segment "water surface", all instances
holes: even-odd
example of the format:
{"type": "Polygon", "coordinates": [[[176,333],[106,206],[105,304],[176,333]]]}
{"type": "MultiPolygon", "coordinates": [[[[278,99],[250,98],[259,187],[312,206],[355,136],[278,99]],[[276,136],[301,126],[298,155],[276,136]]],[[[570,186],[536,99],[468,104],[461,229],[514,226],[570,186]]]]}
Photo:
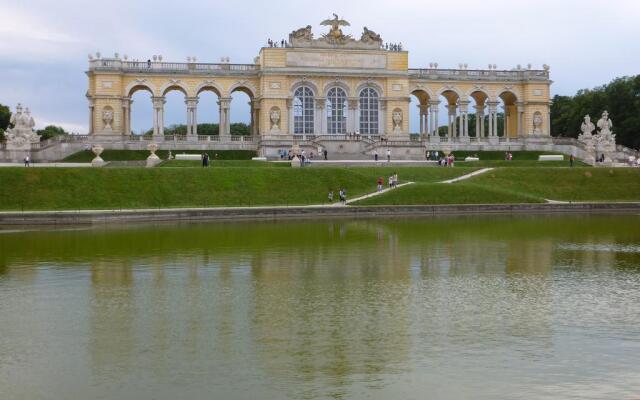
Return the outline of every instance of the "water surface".
{"type": "Polygon", "coordinates": [[[390,399],[603,399],[640,398],[640,216],[530,217],[482,217],[299,222],[218,223],[28,232],[0,231],[0,399],[203,399],[390,399]]]}

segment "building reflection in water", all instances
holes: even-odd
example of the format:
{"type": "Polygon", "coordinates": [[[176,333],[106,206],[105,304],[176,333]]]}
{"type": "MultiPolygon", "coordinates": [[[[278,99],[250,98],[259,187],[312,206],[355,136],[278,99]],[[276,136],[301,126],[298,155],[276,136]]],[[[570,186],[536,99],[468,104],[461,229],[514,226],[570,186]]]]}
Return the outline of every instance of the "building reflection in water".
{"type": "MultiPolygon", "coordinates": [[[[245,381],[278,393],[290,390],[293,397],[335,396],[348,398],[356,384],[374,388],[386,384],[385,376],[432,367],[429,362],[462,352],[494,355],[518,345],[524,357],[540,357],[541,352],[527,354],[527,341],[550,347],[555,313],[553,270],[566,265],[575,268],[611,268],[628,256],[581,248],[585,243],[618,246],[634,243],[635,236],[615,233],[591,235],[581,225],[543,229],[534,221],[517,221],[488,230],[486,221],[454,220],[438,221],[351,221],[224,226],[220,228],[186,227],[173,234],[172,228],[161,228],[150,241],[147,231],[99,233],[120,236],[111,243],[156,243],[155,247],[142,245],[129,255],[95,241],[101,255],[95,258],[96,248],[66,264],[64,268],[80,268],[90,260],[88,357],[97,385],[123,381],[133,385],[145,375],[174,384],[176,389],[204,390],[211,381],[231,392],[245,381]]],[[[39,253],[36,244],[30,253],[11,253],[12,246],[0,244],[7,252],[0,256],[0,276],[38,276],[37,268],[17,267],[36,264],[55,255],[55,240],[39,253]]]]}

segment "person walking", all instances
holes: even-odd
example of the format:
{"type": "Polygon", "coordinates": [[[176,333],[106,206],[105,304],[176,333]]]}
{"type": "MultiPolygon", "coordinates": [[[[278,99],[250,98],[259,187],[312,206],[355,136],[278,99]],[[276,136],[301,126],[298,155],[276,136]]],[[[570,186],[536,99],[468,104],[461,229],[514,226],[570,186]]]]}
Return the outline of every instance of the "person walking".
{"type": "Polygon", "coordinates": [[[325,148],[323,152],[324,158],[324,160],[327,160],[328,158],[328,152],[325,148]]]}
{"type": "Polygon", "coordinates": [[[387,162],[390,162],[391,158],[391,153],[390,149],[388,149],[386,150],[387,162]]]}
{"type": "Polygon", "coordinates": [[[30,158],[28,154],[24,159],[24,163],[25,167],[29,167],[30,165],[30,158]]]}
{"type": "Polygon", "coordinates": [[[374,150],[374,161],[377,162],[378,162],[379,155],[378,154],[377,150],[374,150]]]}
{"type": "Polygon", "coordinates": [[[340,202],[344,205],[346,205],[346,190],[343,188],[341,188],[339,192],[339,194],[340,202]]]}
{"type": "Polygon", "coordinates": [[[571,154],[569,159],[570,167],[573,167],[574,163],[574,158],[573,154],[571,154]]]}
{"type": "Polygon", "coordinates": [[[383,190],[383,186],[384,182],[382,177],[380,175],[377,180],[377,188],[378,192],[379,192],[383,190]]]}
{"type": "Polygon", "coordinates": [[[398,184],[398,176],[397,172],[394,172],[393,177],[393,184],[394,188],[396,188],[398,184]]]}
{"type": "Polygon", "coordinates": [[[333,203],[334,197],[334,193],[332,189],[330,188],[328,192],[328,199],[329,203],[333,203]]]}

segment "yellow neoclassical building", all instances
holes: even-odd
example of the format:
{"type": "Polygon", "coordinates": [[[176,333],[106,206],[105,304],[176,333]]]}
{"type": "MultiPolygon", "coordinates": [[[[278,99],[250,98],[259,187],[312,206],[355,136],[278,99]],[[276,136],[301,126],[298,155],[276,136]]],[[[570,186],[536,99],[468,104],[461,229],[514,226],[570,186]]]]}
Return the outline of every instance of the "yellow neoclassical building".
{"type": "Polygon", "coordinates": [[[361,35],[354,38],[341,30],[349,23],[335,16],[321,23],[329,27],[327,32],[316,38],[310,26],[293,31],[286,42],[271,43],[261,49],[253,64],[201,63],[191,59],[184,63],[167,62],[157,59],[146,61],[132,61],[118,57],[109,58],[91,57],[87,74],[89,83],[90,134],[95,136],[131,138],[131,97],[136,92],[142,90],[151,93],[153,104],[153,139],[159,142],[178,140],[164,135],[164,106],[166,93],[176,90],[184,93],[188,135],[180,141],[200,143],[214,141],[219,145],[236,143],[241,140],[230,135],[230,100],[233,92],[242,91],[250,97],[252,136],[241,138],[267,155],[274,149],[293,143],[315,147],[339,143],[334,149],[349,152],[365,152],[375,148],[377,143],[402,147],[447,146],[479,148],[504,144],[550,143],[550,80],[548,67],[538,70],[520,66],[510,70],[498,70],[494,64],[480,71],[461,64],[458,69],[440,69],[437,64],[409,69],[409,53],[397,45],[385,44],[379,35],[365,27],[361,35]],[[197,108],[199,94],[210,90],[218,96],[220,133],[217,138],[199,136],[197,130],[198,117],[197,108]],[[419,114],[419,130],[410,132],[410,112],[419,114]],[[476,114],[478,122],[473,130],[469,129],[469,114],[476,114]],[[418,108],[409,109],[412,96],[417,99],[418,108]],[[498,126],[498,113],[504,113],[504,123],[498,126]],[[446,134],[441,134],[440,126],[446,126],[446,134]]]}

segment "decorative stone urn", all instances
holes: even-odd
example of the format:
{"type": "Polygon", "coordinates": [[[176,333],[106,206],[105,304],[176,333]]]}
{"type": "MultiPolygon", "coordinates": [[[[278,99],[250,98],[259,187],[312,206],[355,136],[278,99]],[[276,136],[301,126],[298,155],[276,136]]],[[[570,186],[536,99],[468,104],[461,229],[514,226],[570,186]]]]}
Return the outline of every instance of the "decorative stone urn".
{"type": "Polygon", "coordinates": [[[154,142],[147,144],[147,148],[151,153],[148,157],[146,162],[146,166],[149,168],[154,167],[160,163],[161,162],[160,158],[154,153],[158,150],[158,144],[154,142]]]}
{"type": "Polygon", "coordinates": [[[106,163],[100,156],[104,149],[101,145],[97,144],[92,146],[92,151],[95,155],[96,156],[92,161],[91,163],[93,167],[101,167],[105,165],[106,163]]]}

